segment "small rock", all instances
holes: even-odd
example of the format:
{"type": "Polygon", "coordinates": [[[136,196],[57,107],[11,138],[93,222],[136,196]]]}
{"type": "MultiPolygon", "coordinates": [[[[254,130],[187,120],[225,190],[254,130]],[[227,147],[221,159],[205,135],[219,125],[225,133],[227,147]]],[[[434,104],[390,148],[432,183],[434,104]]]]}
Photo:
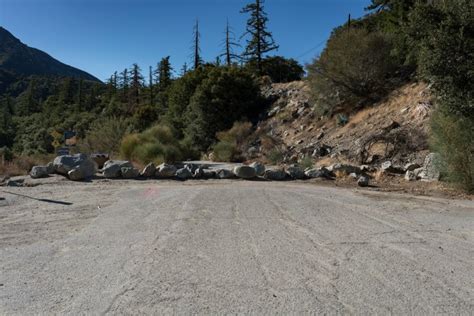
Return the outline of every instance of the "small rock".
{"type": "Polygon", "coordinates": [[[321,140],[325,135],[325,133],[324,132],[320,132],[316,137],[317,140],[321,140]]]}
{"type": "Polygon", "coordinates": [[[414,171],[408,170],[407,169],[405,176],[405,180],[410,181],[416,181],[418,177],[416,173],[414,171]]]}
{"type": "Polygon", "coordinates": [[[356,166],[345,164],[337,163],[339,164],[335,164],[327,168],[329,171],[333,173],[338,172],[342,172],[348,175],[352,173],[360,174],[360,168],[356,166]]]}
{"type": "Polygon", "coordinates": [[[22,187],[24,184],[24,179],[10,179],[6,181],[6,186],[9,187],[22,187]]]}
{"type": "Polygon", "coordinates": [[[68,178],[73,181],[81,181],[85,179],[85,176],[82,169],[78,167],[76,167],[68,172],[68,178]]]}
{"type": "Polygon", "coordinates": [[[405,165],[404,168],[405,171],[414,171],[416,169],[420,168],[420,165],[415,163],[409,163],[405,165]]]}
{"type": "Polygon", "coordinates": [[[359,177],[357,181],[358,186],[363,187],[367,187],[369,184],[369,177],[364,175],[363,175],[359,177]]]}
{"type": "Polygon", "coordinates": [[[394,164],[390,161],[387,161],[383,163],[382,162],[381,169],[384,172],[400,174],[403,174],[404,172],[403,168],[393,165],[394,164]]]}
{"type": "Polygon", "coordinates": [[[30,174],[31,178],[35,179],[48,177],[49,173],[49,171],[47,166],[35,166],[31,168],[30,174]]]}
{"type": "Polygon", "coordinates": [[[144,177],[149,178],[154,176],[156,171],[156,167],[154,163],[149,163],[151,164],[146,165],[142,171],[140,172],[140,176],[144,177]]]}

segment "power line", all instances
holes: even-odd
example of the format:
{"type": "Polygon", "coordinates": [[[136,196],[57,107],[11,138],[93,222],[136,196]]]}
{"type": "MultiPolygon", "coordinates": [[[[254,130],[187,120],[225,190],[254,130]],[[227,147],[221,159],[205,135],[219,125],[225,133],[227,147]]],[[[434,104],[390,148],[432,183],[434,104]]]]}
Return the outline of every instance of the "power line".
{"type": "Polygon", "coordinates": [[[315,46],[310,49],[306,51],[302,54],[296,57],[296,59],[298,59],[305,56],[306,55],[310,53],[318,48],[322,45],[326,43],[327,40],[324,40],[322,41],[315,46]]]}

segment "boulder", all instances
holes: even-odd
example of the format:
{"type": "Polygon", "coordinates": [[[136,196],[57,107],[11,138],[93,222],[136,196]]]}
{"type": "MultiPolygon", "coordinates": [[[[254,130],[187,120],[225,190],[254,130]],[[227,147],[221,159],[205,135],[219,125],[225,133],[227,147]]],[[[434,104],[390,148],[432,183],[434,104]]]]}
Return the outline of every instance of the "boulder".
{"type": "Polygon", "coordinates": [[[385,161],[381,166],[381,170],[384,172],[390,173],[403,174],[405,169],[399,166],[395,166],[391,161],[385,161]]]}
{"type": "Polygon", "coordinates": [[[440,177],[440,173],[436,165],[439,160],[439,155],[435,153],[431,153],[426,156],[422,169],[423,170],[419,173],[419,177],[424,181],[439,181],[440,177]]]}
{"type": "Polygon", "coordinates": [[[407,171],[414,171],[416,169],[420,168],[420,165],[416,163],[409,163],[404,166],[405,173],[407,171]]]}
{"type": "Polygon", "coordinates": [[[305,179],[306,177],[305,172],[297,165],[291,165],[286,168],[286,172],[290,178],[295,179],[305,179]]]}
{"type": "Polygon", "coordinates": [[[48,177],[49,173],[49,170],[47,166],[35,166],[31,168],[30,174],[31,178],[35,179],[48,177]]]}
{"type": "Polygon", "coordinates": [[[327,169],[323,167],[322,168],[316,169],[310,169],[305,171],[305,175],[309,178],[327,178],[327,179],[331,178],[331,172],[327,169]]]}
{"type": "Polygon", "coordinates": [[[235,178],[235,174],[230,170],[226,169],[221,169],[217,171],[216,172],[216,176],[220,179],[230,179],[235,178]]]}
{"type": "Polygon", "coordinates": [[[410,181],[416,181],[418,178],[417,174],[413,171],[407,170],[405,176],[405,180],[410,181]]]}
{"type": "Polygon", "coordinates": [[[146,165],[140,173],[140,176],[144,177],[149,178],[154,176],[156,171],[156,167],[154,163],[149,163],[151,164],[146,165]]]}
{"type": "Polygon", "coordinates": [[[53,162],[50,162],[45,166],[47,169],[48,174],[54,174],[55,172],[55,168],[53,162]]]}
{"type": "Polygon", "coordinates": [[[136,178],[140,175],[140,171],[137,169],[133,167],[123,167],[122,166],[121,171],[122,178],[127,179],[132,179],[136,178]]]}
{"type": "Polygon", "coordinates": [[[358,186],[362,187],[366,187],[369,186],[369,177],[365,175],[363,175],[359,177],[357,181],[358,186]]]}
{"type": "Polygon", "coordinates": [[[67,175],[69,171],[80,165],[86,161],[93,161],[85,154],[77,154],[75,155],[65,155],[56,157],[53,162],[53,165],[56,172],[63,175],[67,175]]]}
{"type": "Polygon", "coordinates": [[[284,169],[269,169],[267,170],[266,170],[263,177],[268,180],[270,180],[281,181],[286,179],[287,175],[284,169]]]}
{"type": "Polygon", "coordinates": [[[247,179],[251,179],[256,177],[257,175],[256,170],[252,167],[244,165],[240,166],[238,166],[234,167],[233,172],[238,178],[247,179]]]}
{"type": "Polygon", "coordinates": [[[200,179],[204,177],[204,168],[200,166],[200,167],[197,168],[194,172],[194,173],[193,177],[196,179],[200,179]]]}
{"type": "Polygon", "coordinates": [[[176,172],[176,177],[181,180],[185,180],[189,179],[193,177],[193,173],[188,168],[184,167],[185,168],[178,169],[176,172]]]}
{"type": "Polygon", "coordinates": [[[96,174],[97,170],[97,164],[91,159],[87,159],[77,166],[69,171],[67,175],[69,179],[75,181],[79,181],[87,179],[92,177],[96,174]]]}
{"type": "Polygon", "coordinates": [[[356,166],[345,164],[337,163],[327,168],[327,170],[333,173],[340,172],[342,172],[349,175],[349,174],[354,173],[359,174],[361,173],[360,169],[361,168],[356,166]]]}
{"type": "Polygon", "coordinates": [[[216,178],[217,174],[216,175],[216,171],[208,169],[204,169],[203,172],[202,178],[205,179],[211,179],[216,178]]]}
{"type": "Polygon", "coordinates": [[[117,178],[121,177],[122,173],[121,169],[124,168],[133,168],[133,164],[132,163],[128,161],[114,160],[108,160],[104,165],[102,170],[103,172],[104,177],[109,178],[117,178]]]}
{"type": "Polygon", "coordinates": [[[195,172],[199,167],[198,165],[194,164],[185,164],[184,167],[185,168],[189,170],[193,175],[195,172]]]}
{"type": "Polygon", "coordinates": [[[155,175],[159,178],[170,178],[174,177],[177,171],[177,168],[173,165],[171,165],[164,163],[157,167],[155,175]]]}
{"type": "Polygon", "coordinates": [[[10,179],[6,181],[5,185],[8,187],[22,187],[24,184],[24,179],[10,179]]]}
{"type": "Polygon", "coordinates": [[[254,162],[248,166],[254,168],[257,176],[263,176],[263,175],[265,171],[265,167],[262,163],[258,162],[254,162]]]}
{"type": "Polygon", "coordinates": [[[99,153],[95,153],[91,155],[91,159],[95,161],[99,169],[102,169],[106,161],[107,162],[109,159],[109,155],[107,154],[99,153]]]}

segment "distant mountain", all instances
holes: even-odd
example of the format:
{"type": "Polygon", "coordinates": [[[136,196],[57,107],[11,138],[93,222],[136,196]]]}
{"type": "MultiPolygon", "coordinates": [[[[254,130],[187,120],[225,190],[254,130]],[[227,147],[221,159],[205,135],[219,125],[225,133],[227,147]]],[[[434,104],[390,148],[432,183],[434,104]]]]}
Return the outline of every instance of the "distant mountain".
{"type": "Polygon", "coordinates": [[[88,73],[60,62],[41,50],[30,47],[24,44],[3,27],[0,27],[0,84],[7,76],[24,77],[34,75],[40,76],[63,77],[68,77],[81,78],[87,80],[100,82],[100,80],[88,73]]]}

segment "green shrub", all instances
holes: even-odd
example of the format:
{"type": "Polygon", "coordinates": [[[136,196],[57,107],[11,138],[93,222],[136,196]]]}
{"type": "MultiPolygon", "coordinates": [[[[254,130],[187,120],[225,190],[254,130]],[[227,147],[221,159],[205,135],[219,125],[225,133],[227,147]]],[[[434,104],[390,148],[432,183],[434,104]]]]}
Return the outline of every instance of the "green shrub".
{"type": "Polygon", "coordinates": [[[237,161],[242,160],[243,152],[247,147],[248,142],[253,130],[252,129],[252,124],[249,122],[235,122],[232,128],[228,130],[217,133],[217,139],[220,141],[213,146],[213,150],[216,160],[229,162],[230,161],[237,161]]]}
{"type": "MultiPolygon", "coordinates": [[[[286,58],[282,56],[271,56],[265,58],[262,62],[262,76],[268,76],[273,83],[283,83],[301,80],[305,73],[303,67],[295,60],[290,58],[286,58]]],[[[252,73],[258,73],[258,69],[255,61],[251,61],[244,67],[252,73]]]]}
{"type": "Polygon", "coordinates": [[[432,118],[432,131],[431,144],[433,149],[440,154],[441,160],[440,167],[444,178],[471,192],[474,192],[474,119],[457,116],[438,110],[432,118]]]}
{"type": "Polygon", "coordinates": [[[185,131],[185,135],[192,143],[194,147],[201,151],[207,151],[210,146],[216,141],[216,134],[221,131],[231,128],[236,121],[244,119],[250,119],[256,116],[262,110],[259,86],[250,74],[241,69],[235,68],[222,67],[211,70],[206,79],[199,85],[191,99],[187,114],[188,125],[185,131]]]}
{"type": "Polygon", "coordinates": [[[386,94],[389,87],[388,80],[394,73],[398,66],[391,56],[392,45],[389,36],[379,32],[369,32],[364,29],[353,28],[349,29],[337,29],[331,36],[326,47],[319,58],[315,59],[313,63],[307,66],[309,81],[314,101],[319,110],[319,114],[331,114],[335,107],[346,106],[354,106],[362,100],[377,100],[382,96],[386,94]]]}
{"type": "Polygon", "coordinates": [[[112,154],[117,154],[120,150],[120,146],[124,135],[130,132],[130,124],[126,119],[120,118],[113,117],[109,118],[100,119],[92,123],[83,140],[81,140],[79,146],[82,152],[100,152],[112,154]]]}
{"type": "Polygon", "coordinates": [[[312,158],[309,156],[305,156],[299,163],[299,164],[303,170],[314,167],[314,163],[312,158]]]}
{"type": "Polygon", "coordinates": [[[275,165],[280,164],[283,160],[283,154],[280,150],[276,149],[272,149],[267,155],[267,159],[273,164],[275,165]]]}
{"type": "Polygon", "coordinates": [[[235,160],[235,158],[238,154],[238,151],[235,143],[231,143],[226,141],[221,141],[214,145],[213,150],[214,156],[216,161],[226,162],[230,162],[235,160]]]}
{"type": "Polygon", "coordinates": [[[144,164],[151,162],[159,163],[164,162],[172,163],[181,160],[186,159],[185,153],[188,153],[183,148],[182,144],[174,137],[170,128],[166,126],[159,126],[154,126],[142,133],[125,135],[121,143],[121,154],[125,159],[137,161],[144,164]]]}

